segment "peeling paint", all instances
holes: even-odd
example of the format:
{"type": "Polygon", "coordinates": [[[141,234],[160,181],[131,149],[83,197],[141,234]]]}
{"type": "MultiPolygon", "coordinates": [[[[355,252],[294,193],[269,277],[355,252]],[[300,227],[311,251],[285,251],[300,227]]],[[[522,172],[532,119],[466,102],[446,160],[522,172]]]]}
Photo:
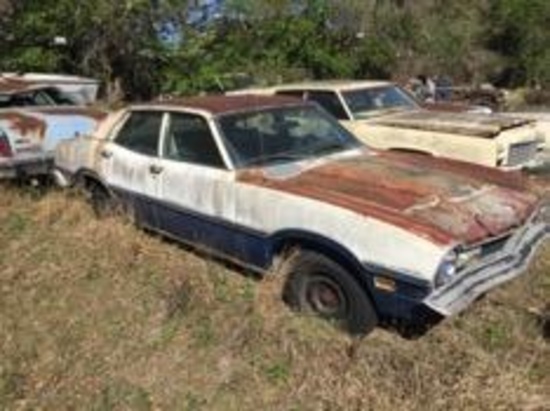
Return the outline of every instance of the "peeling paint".
{"type": "Polygon", "coordinates": [[[4,125],[7,130],[25,137],[31,136],[41,140],[44,138],[47,125],[44,120],[25,112],[10,110],[12,111],[0,111],[0,126],[4,125]]]}

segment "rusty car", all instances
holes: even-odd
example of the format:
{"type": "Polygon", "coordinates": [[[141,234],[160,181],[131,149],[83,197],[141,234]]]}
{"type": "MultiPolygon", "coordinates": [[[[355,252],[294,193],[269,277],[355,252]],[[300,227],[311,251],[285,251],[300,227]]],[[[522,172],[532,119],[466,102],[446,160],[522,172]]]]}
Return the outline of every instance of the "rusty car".
{"type": "Polygon", "coordinates": [[[339,120],[349,130],[365,143],[377,149],[404,151],[428,155],[446,157],[493,167],[513,169],[539,164],[537,154],[544,146],[544,138],[537,129],[535,121],[524,119],[485,114],[428,110],[423,107],[405,90],[394,83],[383,81],[366,81],[330,80],[281,85],[266,88],[246,89],[227,93],[232,95],[249,93],[286,95],[316,102],[339,120]]]}
{"type": "Polygon", "coordinates": [[[281,294],[290,307],[328,319],[353,334],[368,334],[380,321],[422,325],[458,313],[483,294],[522,273],[548,233],[547,206],[536,194],[527,191],[523,174],[445,159],[376,150],[366,147],[317,104],[283,96],[242,95],[238,96],[206,96],[136,105],[111,113],[93,134],[80,136],[59,143],[55,157],[56,179],[60,185],[83,187],[98,214],[119,208],[131,214],[137,225],[195,247],[259,273],[277,273],[287,278],[281,294]]]}
{"type": "Polygon", "coordinates": [[[49,82],[43,83],[39,81],[14,76],[0,77],[0,179],[25,179],[46,176],[49,172],[53,163],[53,151],[57,143],[64,138],[69,138],[77,134],[90,132],[105,115],[103,111],[95,108],[76,105],[76,101],[60,89],[49,82]]]}

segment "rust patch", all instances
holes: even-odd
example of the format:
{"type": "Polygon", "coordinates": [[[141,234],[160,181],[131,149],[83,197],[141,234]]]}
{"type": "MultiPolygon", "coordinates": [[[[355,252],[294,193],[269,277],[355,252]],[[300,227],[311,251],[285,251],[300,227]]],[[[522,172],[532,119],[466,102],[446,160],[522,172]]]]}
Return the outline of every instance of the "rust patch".
{"type": "Polygon", "coordinates": [[[481,178],[486,182],[502,186],[515,190],[524,191],[528,185],[528,178],[521,171],[515,170],[506,171],[491,167],[486,167],[482,165],[441,157],[436,158],[424,155],[417,155],[393,151],[378,151],[379,156],[390,159],[392,161],[397,161],[408,164],[412,166],[421,167],[427,170],[432,169],[454,173],[476,179],[481,178]]]}
{"type": "Polygon", "coordinates": [[[28,115],[21,112],[5,111],[0,112],[0,121],[4,120],[8,123],[8,127],[15,132],[22,136],[27,136],[31,134],[37,135],[40,139],[44,138],[47,126],[46,122],[31,115],[28,115]]]}
{"type": "Polygon", "coordinates": [[[445,245],[458,241],[468,244],[478,243],[486,238],[501,234],[523,223],[534,210],[538,201],[534,195],[513,190],[509,187],[491,185],[491,179],[479,178],[479,169],[474,179],[475,171],[460,173],[452,170],[451,164],[444,164],[449,168],[438,170],[436,160],[432,160],[434,167],[425,167],[380,156],[363,156],[349,160],[344,160],[320,166],[287,179],[275,179],[267,177],[261,169],[245,171],[238,176],[238,181],[318,200],[351,210],[359,214],[381,220],[429,238],[434,242],[445,245]]]}
{"type": "Polygon", "coordinates": [[[134,106],[144,108],[169,106],[170,107],[182,107],[206,111],[216,115],[220,115],[253,109],[263,109],[309,104],[293,97],[281,96],[253,95],[242,94],[244,95],[233,95],[229,96],[223,95],[216,95],[184,98],[186,99],[161,100],[141,106],[134,106]]]}

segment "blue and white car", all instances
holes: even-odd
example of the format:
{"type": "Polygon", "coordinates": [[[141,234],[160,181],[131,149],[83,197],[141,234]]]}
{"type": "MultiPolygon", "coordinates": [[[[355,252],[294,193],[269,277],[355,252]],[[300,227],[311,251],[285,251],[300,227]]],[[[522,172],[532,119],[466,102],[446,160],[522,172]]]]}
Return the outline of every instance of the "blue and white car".
{"type": "Polygon", "coordinates": [[[421,323],[459,313],[481,295],[522,273],[547,235],[546,207],[535,194],[526,191],[522,175],[450,160],[371,150],[363,145],[316,104],[280,96],[215,96],[132,106],[110,115],[93,135],[66,140],[57,146],[55,161],[57,182],[64,186],[79,184],[89,192],[98,212],[119,203],[130,211],[139,225],[194,246],[259,272],[286,275],[283,297],[292,307],[333,320],[352,333],[367,333],[381,320],[396,320],[407,323],[421,323]]]}

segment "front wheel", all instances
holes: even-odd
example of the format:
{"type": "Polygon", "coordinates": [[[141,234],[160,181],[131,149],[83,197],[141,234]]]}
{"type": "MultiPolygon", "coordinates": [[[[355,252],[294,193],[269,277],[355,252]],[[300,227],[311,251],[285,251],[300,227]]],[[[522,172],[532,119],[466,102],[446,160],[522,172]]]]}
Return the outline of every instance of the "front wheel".
{"type": "Polygon", "coordinates": [[[289,306],[300,312],[315,314],[337,324],[341,328],[353,335],[365,335],[371,332],[379,322],[370,298],[366,292],[349,272],[336,262],[316,252],[305,250],[298,253],[287,262],[287,277],[282,296],[289,306]]]}

